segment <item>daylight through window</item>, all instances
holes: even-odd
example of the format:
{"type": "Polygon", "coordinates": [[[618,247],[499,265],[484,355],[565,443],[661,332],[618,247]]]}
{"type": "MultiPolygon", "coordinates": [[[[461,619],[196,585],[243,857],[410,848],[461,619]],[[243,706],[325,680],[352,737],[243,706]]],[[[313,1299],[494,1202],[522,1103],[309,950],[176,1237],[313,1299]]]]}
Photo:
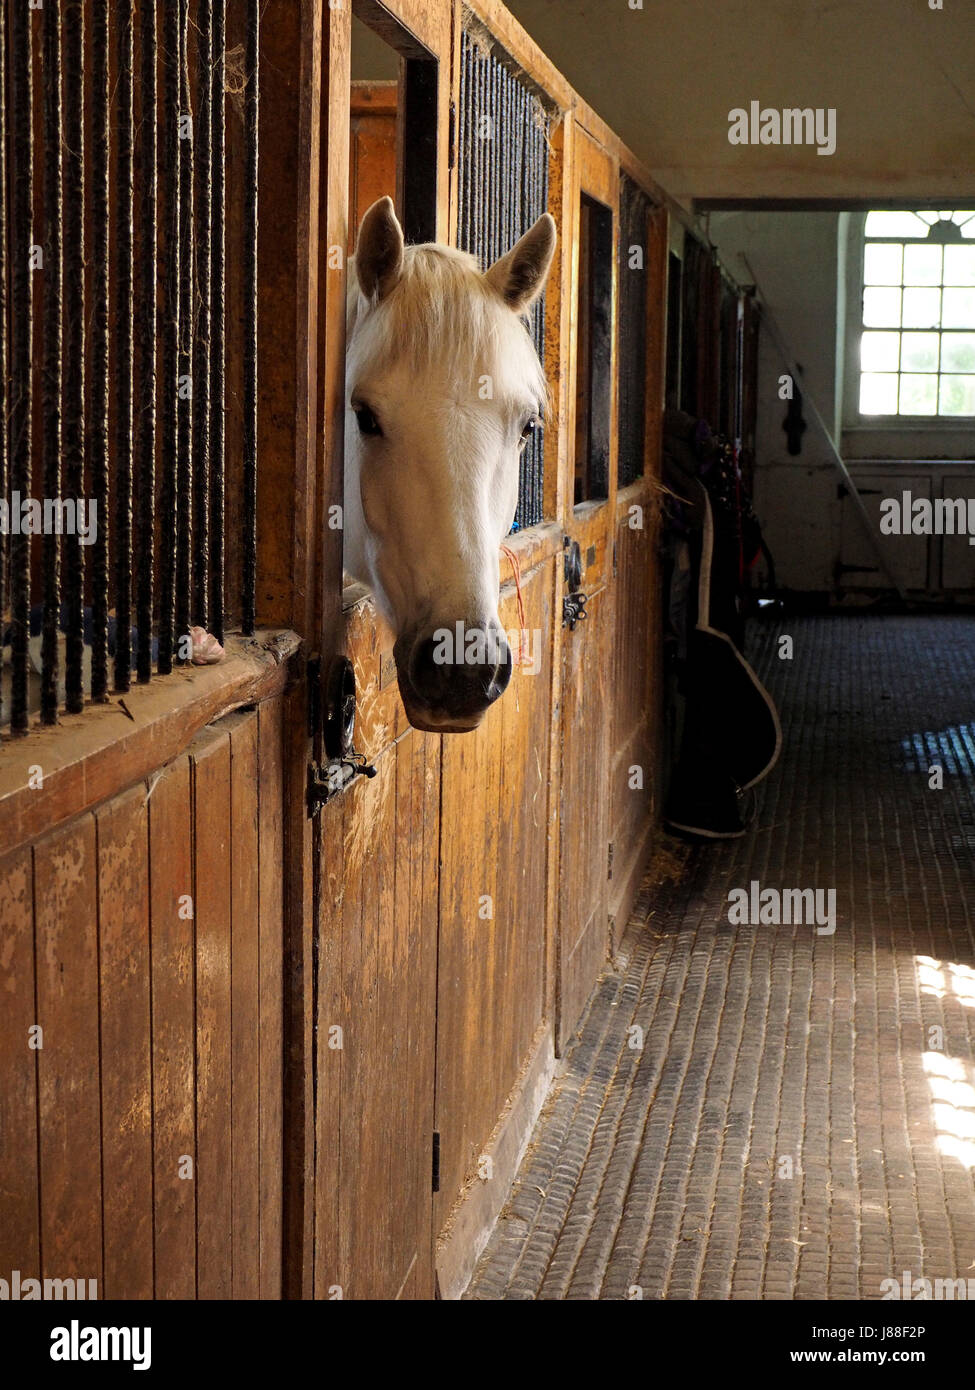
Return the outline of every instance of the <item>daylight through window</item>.
{"type": "Polygon", "coordinates": [[[872,211],[866,217],[863,253],[863,283],[859,405],[861,415],[948,417],[975,416],[975,211],[872,211]]]}

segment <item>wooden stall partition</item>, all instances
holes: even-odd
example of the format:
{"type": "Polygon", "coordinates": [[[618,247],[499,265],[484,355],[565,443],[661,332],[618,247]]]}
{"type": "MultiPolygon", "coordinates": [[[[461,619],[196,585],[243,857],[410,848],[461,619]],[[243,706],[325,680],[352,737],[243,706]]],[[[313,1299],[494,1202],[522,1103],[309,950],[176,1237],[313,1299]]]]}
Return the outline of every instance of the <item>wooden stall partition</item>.
{"type": "Polygon", "coordinates": [[[347,615],[350,650],[354,652],[359,705],[357,745],[378,768],[375,779],[360,781],[321,811],[321,916],[317,979],[318,1077],[315,1296],[321,1298],[427,1299],[433,1297],[432,1155],[440,807],[440,739],[409,729],[382,655],[383,631],[368,597],[352,595],[347,615]]]}
{"type": "Polygon", "coordinates": [[[281,1297],[283,1142],[280,1045],[283,1021],[280,767],[283,695],[255,709],[233,715],[197,735],[173,763],[18,850],[3,864],[4,995],[0,1041],[5,1077],[0,1148],[0,1240],[5,1267],[27,1278],[97,1281],[97,1297],[129,1299],[281,1297]]]}
{"type": "Polygon", "coordinates": [[[607,954],[607,885],[609,833],[609,710],[615,618],[613,571],[616,495],[616,315],[619,173],[617,156],[592,136],[575,113],[572,176],[574,202],[567,292],[571,302],[569,369],[574,386],[570,393],[567,425],[577,502],[568,491],[564,523],[567,542],[579,545],[581,587],[587,596],[586,619],[562,631],[561,726],[560,851],[556,1052],[563,1053],[607,954]],[[581,450],[604,449],[603,482],[592,494],[592,458],[581,458],[581,450]],[[603,412],[602,435],[589,419],[587,432],[581,428],[580,411],[603,412]],[[587,212],[595,220],[588,240],[582,221],[587,212]],[[595,242],[600,223],[604,223],[603,244],[595,242]],[[588,484],[579,483],[589,465],[588,484]]]}
{"type": "MultiPolygon", "coordinates": [[[[548,804],[551,773],[554,563],[549,556],[521,576],[527,664],[515,668],[510,687],[475,734],[443,740],[439,959],[438,964],[436,1130],[439,1136],[440,1178],[435,1210],[441,1287],[447,1297],[462,1288],[508,1188],[552,1069],[551,1024],[546,971],[548,875],[556,851],[549,832],[548,804]]],[[[502,589],[501,622],[510,633],[522,627],[513,583],[502,589]]]]}
{"type": "MultiPolygon", "coordinates": [[[[315,1023],[314,1093],[302,1099],[314,1121],[313,1202],[289,1233],[301,1255],[296,1294],[321,1298],[431,1298],[434,1292],[432,1168],[440,822],[440,739],[410,729],[397,690],[390,632],[360,586],[342,587],[342,529],[325,525],[322,562],[323,620],[320,651],[323,680],[335,660],[347,655],[354,670],[357,699],[355,746],[377,770],[374,780],[360,779],[315,815],[314,953],[295,999],[315,1003],[315,1023]]],[[[449,189],[447,165],[452,3],[356,0],[354,5],[326,9],[322,203],[324,299],[318,329],[324,367],[320,400],[322,463],[329,508],[343,505],[342,456],[345,409],[345,256],[333,252],[353,249],[361,214],[380,195],[395,196],[400,219],[429,225],[432,235],[447,238],[449,189]],[[387,88],[352,87],[349,81],[352,12],[405,58],[400,82],[387,88]],[[414,187],[409,210],[397,196],[402,161],[426,158],[425,205],[419,208],[414,187]]]]}
{"type": "MultiPolygon", "coordinates": [[[[656,833],[662,797],[660,772],[662,598],[658,548],[662,495],[660,475],[663,407],[666,373],[668,238],[668,216],[665,206],[651,206],[646,220],[645,250],[646,282],[645,416],[643,476],[617,493],[614,572],[617,596],[612,693],[610,788],[609,909],[611,950],[620,942],[656,833]]],[[[626,426],[621,414],[620,430],[626,426]]]]}
{"type": "MultiPolygon", "coordinates": [[[[31,1277],[98,1279],[98,1297],[280,1297],[286,1285],[282,1251],[297,1252],[299,1292],[304,1254],[302,1187],[314,1148],[313,1129],[305,1140],[295,1096],[310,1094],[312,1019],[303,1031],[293,1025],[310,996],[311,828],[303,806],[309,741],[302,639],[321,631],[320,542],[322,496],[318,488],[318,186],[323,0],[286,0],[261,27],[257,375],[257,618],[267,626],[248,639],[228,633],[224,661],[207,668],[184,667],[31,733],[4,749],[0,771],[0,826],[5,853],[0,928],[14,946],[0,954],[0,995],[15,1002],[0,1021],[5,1084],[0,1119],[0,1237],[4,1262],[31,1277]],[[285,1238],[286,1195],[299,1216],[297,1239],[285,1238]]],[[[228,456],[239,461],[241,337],[236,308],[228,341],[228,456]]],[[[240,189],[243,145],[240,90],[227,87],[228,190],[240,189]]],[[[232,206],[227,221],[227,303],[240,283],[241,223],[232,206]]],[[[233,6],[227,33],[239,85],[241,10],[233,6]]],[[[228,608],[235,612],[239,595],[228,587],[228,608]]]]}

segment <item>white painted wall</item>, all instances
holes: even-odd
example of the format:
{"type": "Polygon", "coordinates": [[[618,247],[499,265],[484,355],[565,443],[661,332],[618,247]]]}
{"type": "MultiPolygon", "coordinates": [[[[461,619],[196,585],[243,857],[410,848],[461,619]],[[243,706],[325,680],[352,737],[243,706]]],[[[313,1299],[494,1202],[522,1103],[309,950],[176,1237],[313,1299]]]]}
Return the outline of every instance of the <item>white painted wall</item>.
{"type": "Polygon", "coordinates": [[[975,195],[975,4],[970,0],[943,0],[942,10],[930,10],[928,0],[506,0],[511,10],[581,93],[622,136],[674,197],[845,197],[853,199],[929,195],[959,204],[975,195]],[[827,158],[806,147],[733,146],[728,143],[728,111],[753,99],[768,107],[833,107],[837,113],[837,151],[827,158]]]}
{"type": "MultiPolygon", "coordinates": [[[[843,429],[843,357],[845,345],[847,213],[712,213],[709,232],[730,272],[743,283],[755,282],[792,358],[801,368],[807,425],[799,457],[789,456],[783,425],[787,406],[778,396],[779,377],[787,368],[768,325],[761,336],[755,506],[776,560],[778,580],[791,589],[828,592],[836,588],[836,563],[873,564],[877,560],[852,501],[839,499],[836,486],[842,481],[829,442],[836,442],[855,479],[885,495],[899,495],[906,476],[915,480],[917,490],[940,496],[953,471],[960,478],[964,470],[934,460],[971,460],[975,455],[975,441],[970,430],[944,429],[891,431],[843,429]],[[890,461],[879,466],[861,459],[890,461]],[[814,405],[824,424],[815,419],[814,405]]],[[[916,588],[916,566],[889,543],[885,546],[906,588],[916,588]]],[[[841,586],[874,588],[887,582],[886,576],[850,573],[840,579],[841,586]]],[[[940,588],[940,560],[934,555],[930,564],[931,589],[940,588]]],[[[875,512],[875,499],[866,502],[875,512]]]]}
{"type": "Polygon", "coordinates": [[[710,216],[710,233],[729,271],[744,284],[755,282],[795,361],[803,369],[804,415],[808,425],[798,457],[789,456],[783,424],[788,404],[779,398],[779,379],[788,369],[766,324],[761,336],[756,447],[755,507],[775,560],[778,581],[790,588],[806,591],[831,590],[839,537],[840,511],[836,493],[840,477],[833,460],[829,431],[835,428],[839,406],[837,361],[838,213],[723,213],[710,216]],[[827,428],[820,428],[812,410],[814,402],[827,428]]]}

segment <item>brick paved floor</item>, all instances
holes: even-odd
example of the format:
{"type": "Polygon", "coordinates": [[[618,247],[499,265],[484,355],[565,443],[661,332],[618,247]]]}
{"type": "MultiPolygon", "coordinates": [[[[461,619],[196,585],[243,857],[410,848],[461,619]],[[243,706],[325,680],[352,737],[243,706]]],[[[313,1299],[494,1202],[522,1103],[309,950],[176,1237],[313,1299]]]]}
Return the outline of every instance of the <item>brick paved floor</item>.
{"type": "Polygon", "coordinates": [[[644,885],[620,957],[595,992],[564,1074],[553,1089],[505,1210],[475,1273],[467,1298],[874,1299],[885,1277],[975,1278],[975,618],[839,616],[787,620],[752,631],[751,658],[779,704],[784,730],[784,757],[758,793],[757,814],[745,839],[687,848],[671,840],[644,885]],[[732,927],[728,922],[728,892],[757,879],[763,887],[836,888],[838,925],[832,937],[803,926],[732,927]],[[777,633],[794,636],[794,660],[777,659],[777,633]],[[930,789],[928,767],[942,765],[944,789],[930,789]],[[674,879],[662,879],[661,863],[686,860],[674,879]]]}

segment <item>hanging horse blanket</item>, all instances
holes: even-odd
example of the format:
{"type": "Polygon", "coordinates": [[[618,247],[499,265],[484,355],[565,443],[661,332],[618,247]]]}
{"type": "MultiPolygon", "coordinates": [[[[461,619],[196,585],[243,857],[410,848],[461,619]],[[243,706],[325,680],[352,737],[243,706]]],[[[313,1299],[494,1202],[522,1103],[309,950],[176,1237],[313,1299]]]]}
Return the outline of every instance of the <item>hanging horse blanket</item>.
{"type": "Polygon", "coordinates": [[[670,482],[681,489],[689,507],[688,541],[698,577],[695,596],[692,585],[688,603],[696,608],[696,621],[688,624],[680,684],[686,705],[680,755],[674,771],[664,819],[671,828],[709,839],[744,835],[743,794],[764,778],[777,761],[781,745],[781,728],[775,704],[740,650],[743,632],[737,580],[760,545],[760,535],[751,534],[743,545],[742,509],[730,506],[720,484],[711,483],[718,503],[717,514],[708,486],[687,467],[687,450],[668,450],[669,462],[677,465],[677,477],[672,468],[670,482]]]}

